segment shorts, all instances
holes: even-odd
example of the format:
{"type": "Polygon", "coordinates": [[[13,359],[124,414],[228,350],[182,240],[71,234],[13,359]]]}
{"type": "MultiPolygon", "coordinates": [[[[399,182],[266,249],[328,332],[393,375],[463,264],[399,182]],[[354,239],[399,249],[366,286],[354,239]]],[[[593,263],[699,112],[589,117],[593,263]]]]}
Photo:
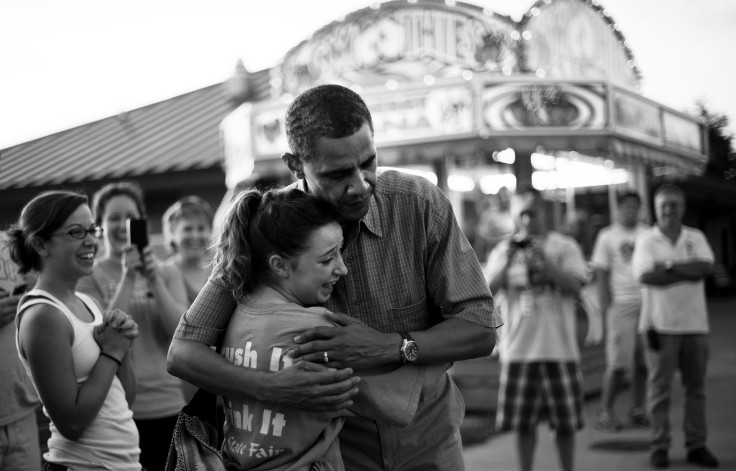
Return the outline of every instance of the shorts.
{"type": "Polygon", "coordinates": [[[532,431],[543,417],[548,417],[551,428],[559,432],[575,432],[584,426],[583,412],[582,375],[580,365],[575,362],[504,362],[501,369],[496,426],[496,430],[532,431]]]}
{"type": "Polygon", "coordinates": [[[644,359],[641,349],[641,339],[637,332],[641,308],[641,303],[611,304],[607,313],[606,330],[606,367],[611,370],[631,370],[635,365],[635,359],[637,367],[645,367],[644,359]]]}

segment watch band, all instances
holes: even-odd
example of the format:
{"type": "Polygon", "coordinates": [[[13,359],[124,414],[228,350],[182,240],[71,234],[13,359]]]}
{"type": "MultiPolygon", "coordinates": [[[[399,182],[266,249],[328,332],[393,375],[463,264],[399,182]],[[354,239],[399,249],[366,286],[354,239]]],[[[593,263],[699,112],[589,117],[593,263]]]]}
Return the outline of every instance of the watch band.
{"type": "Polygon", "coordinates": [[[401,332],[400,334],[404,340],[413,341],[415,340],[410,336],[411,335],[407,332],[401,332]]]}

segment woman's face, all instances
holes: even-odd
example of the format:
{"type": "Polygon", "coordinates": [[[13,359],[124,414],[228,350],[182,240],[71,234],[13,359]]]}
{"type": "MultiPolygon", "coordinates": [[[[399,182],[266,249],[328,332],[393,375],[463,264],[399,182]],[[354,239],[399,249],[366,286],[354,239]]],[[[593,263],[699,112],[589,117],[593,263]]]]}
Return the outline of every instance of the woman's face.
{"type": "Polygon", "coordinates": [[[183,258],[192,259],[200,259],[210,245],[211,229],[209,222],[200,217],[182,217],[175,221],[172,228],[171,237],[171,241],[176,252],[180,254],[183,258]]]}
{"type": "Polygon", "coordinates": [[[135,202],[131,197],[124,195],[118,195],[111,198],[104,207],[101,224],[104,231],[106,245],[106,249],[109,254],[121,256],[124,246],[127,245],[127,235],[126,220],[129,218],[136,218],[141,217],[135,202]]]}
{"type": "Polygon", "coordinates": [[[340,250],[343,242],[342,228],[336,223],[331,223],[317,229],[308,237],[306,248],[302,253],[288,260],[289,274],[284,283],[284,287],[301,305],[306,306],[322,305],[329,299],[339,278],[347,274],[347,269],[343,261],[340,250]]]}
{"type": "Polygon", "coordinates": [[[84,276],[92,274],[95,257],[99,247],[99,239],[92,233],[86,233],[83,239],[74,238],[68,233],[74,229],[81,229],[86,230],[93,229],[95,225],[90,208],[86,205],[81,205],[51,235],[46,245],[48,257],[42,259],[42,271],[51,270],[62,272],[71,279],[78,279],[84,276]]]}

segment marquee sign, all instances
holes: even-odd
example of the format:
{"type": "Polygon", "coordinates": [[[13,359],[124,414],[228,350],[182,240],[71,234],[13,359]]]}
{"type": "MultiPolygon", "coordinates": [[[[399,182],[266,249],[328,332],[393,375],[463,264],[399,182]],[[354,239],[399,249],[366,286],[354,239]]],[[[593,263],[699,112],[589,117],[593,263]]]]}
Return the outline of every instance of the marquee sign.
{"type": "MultiPolygon", "coordinates": [[[[456,86],[414,89],[395,93],[385,93],[365,96],[365,101],[371,112],[374,126],[376,144],[381,145],[394,144],[415,140],[457,135],[472,132],[476,127],[473,118],[474,103],[471,89],[466,83],[465,86],[456,86]]],[[[289,149],[285,131],[285,122],[286,104],[254,108],[251,119],[254,152],[257,159],[268,158],[279,155],[289,149]]]]}
{"type": "Polygon", "coordinates": [[[335,82],[357,84],[361,86],[383,84],[389,79],[404,81],[421,81],[427,74],[438,78],[460,76],[463,71],[510,71],[518,69],[511,32],[515,29],[511,21],[503,21],[503,17],[485,15],[480,9],[454,8],[442,3],[424,3],[388,2],[375,9],[369,8],[358,11],[341,22],[335,22],[316,32],[308,41],[304,41],[287,53],[277,71],[281,76],[281,91],[294,94],[316,85],[335,82]]]}
{"type": "Polygon", "coordinates": [[[605,102],[606,91],[602,85],[594,84],[578,85],[561,82],[547,83],[520,83],[490,84],[483,90],[481,98],[484,125],[494,131],[502,131],[543,129],[547,130],[557,128],[570,130],[581,129],[603,129],[606,123],[605,102]]]}

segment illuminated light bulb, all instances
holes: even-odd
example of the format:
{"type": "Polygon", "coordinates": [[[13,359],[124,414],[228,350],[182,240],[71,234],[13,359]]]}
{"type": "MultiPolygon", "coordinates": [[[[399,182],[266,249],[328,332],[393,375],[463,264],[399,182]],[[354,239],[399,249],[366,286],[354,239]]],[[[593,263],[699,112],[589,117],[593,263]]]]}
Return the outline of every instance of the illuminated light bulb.
{"type": "Polygon", "coordinates": [[[388,79],[386,83],[386,87],[390,90],[395,90],[397,89],[399,85],[397,81],[394,79],[388,79]]]}
{"type": "Polygon", "coordinates": [[[536,7],[535,7],[530,10],[531,15],[536,16],[537,16],[542,12],[536,7]]]}
{"type": "Polygon", "coordinates": [[[528,40],[530,40],[532,36],[532,34],[531,32],[527,30],[528,31],[524,31],[522,34],[523,39],[528,40]]]}
{"type": "Polygon", "coordinates": [[[542,78],[544,78],[546,75],[546,71],[543,69],[537,69],[536,72],[537,77],[542,78]]]}
{"type": "Polygon", "coordinates": [[[449,175],[447,181],[449,189],[453,191],[462,192],[468,192],[472,191],[475,187],[475,183],[472,178],[467,176],[461,175],[449,175]]]}
{"type": "Polygon", "coordinates": [[[283,82],[282,78],[277,76],[270,79],[270,83],[271,87],[276,88],[280,87],[281,86],[283,82]]]}
{"type": "Polygon", "coordinates": [[[288,93],[284,93],[281,97],[281,101],[285,104],[288,104],[292,102],[294,100],[294,96],[290,93],[286,92],[288,93]]]}
{"type": "Polygon", "coordinates": [[[512,71],[512,70],[511,66],[507,65],[506,65],[502,67],[502,73],[505,75],[511,75],[512,71]]]}
{"type": "Polygon", "coordinates": [[[431,75],[425,75],[423,79],[424,83],[427,85],[433,85],[435,82],[435,77],[431,75]]]}
{"type": "Polygon", "coordinates": [[[493,16],[495,14],[492,10],[488,8],[484,8],[483,13],[487,16],[493,16]]]}
{"type": "Polygon", "coordinates": [[[519,40],[521,36],[519,32],[515,30],[510,33],[510,37],[514,40],[519,40]]]}
{"type": "Polygon", "coordinates": [[[469,70],[464,70],[461,75],[462,75],[462,78],[469,81],[470,79],[471,81],[474,75],[473,72],[469,70]]]}
{"type": "Polygon", "coordinates": [[[456,4],[456,0],[445,0],[445,4],[449,6],[455,6],[456,4]]]}

